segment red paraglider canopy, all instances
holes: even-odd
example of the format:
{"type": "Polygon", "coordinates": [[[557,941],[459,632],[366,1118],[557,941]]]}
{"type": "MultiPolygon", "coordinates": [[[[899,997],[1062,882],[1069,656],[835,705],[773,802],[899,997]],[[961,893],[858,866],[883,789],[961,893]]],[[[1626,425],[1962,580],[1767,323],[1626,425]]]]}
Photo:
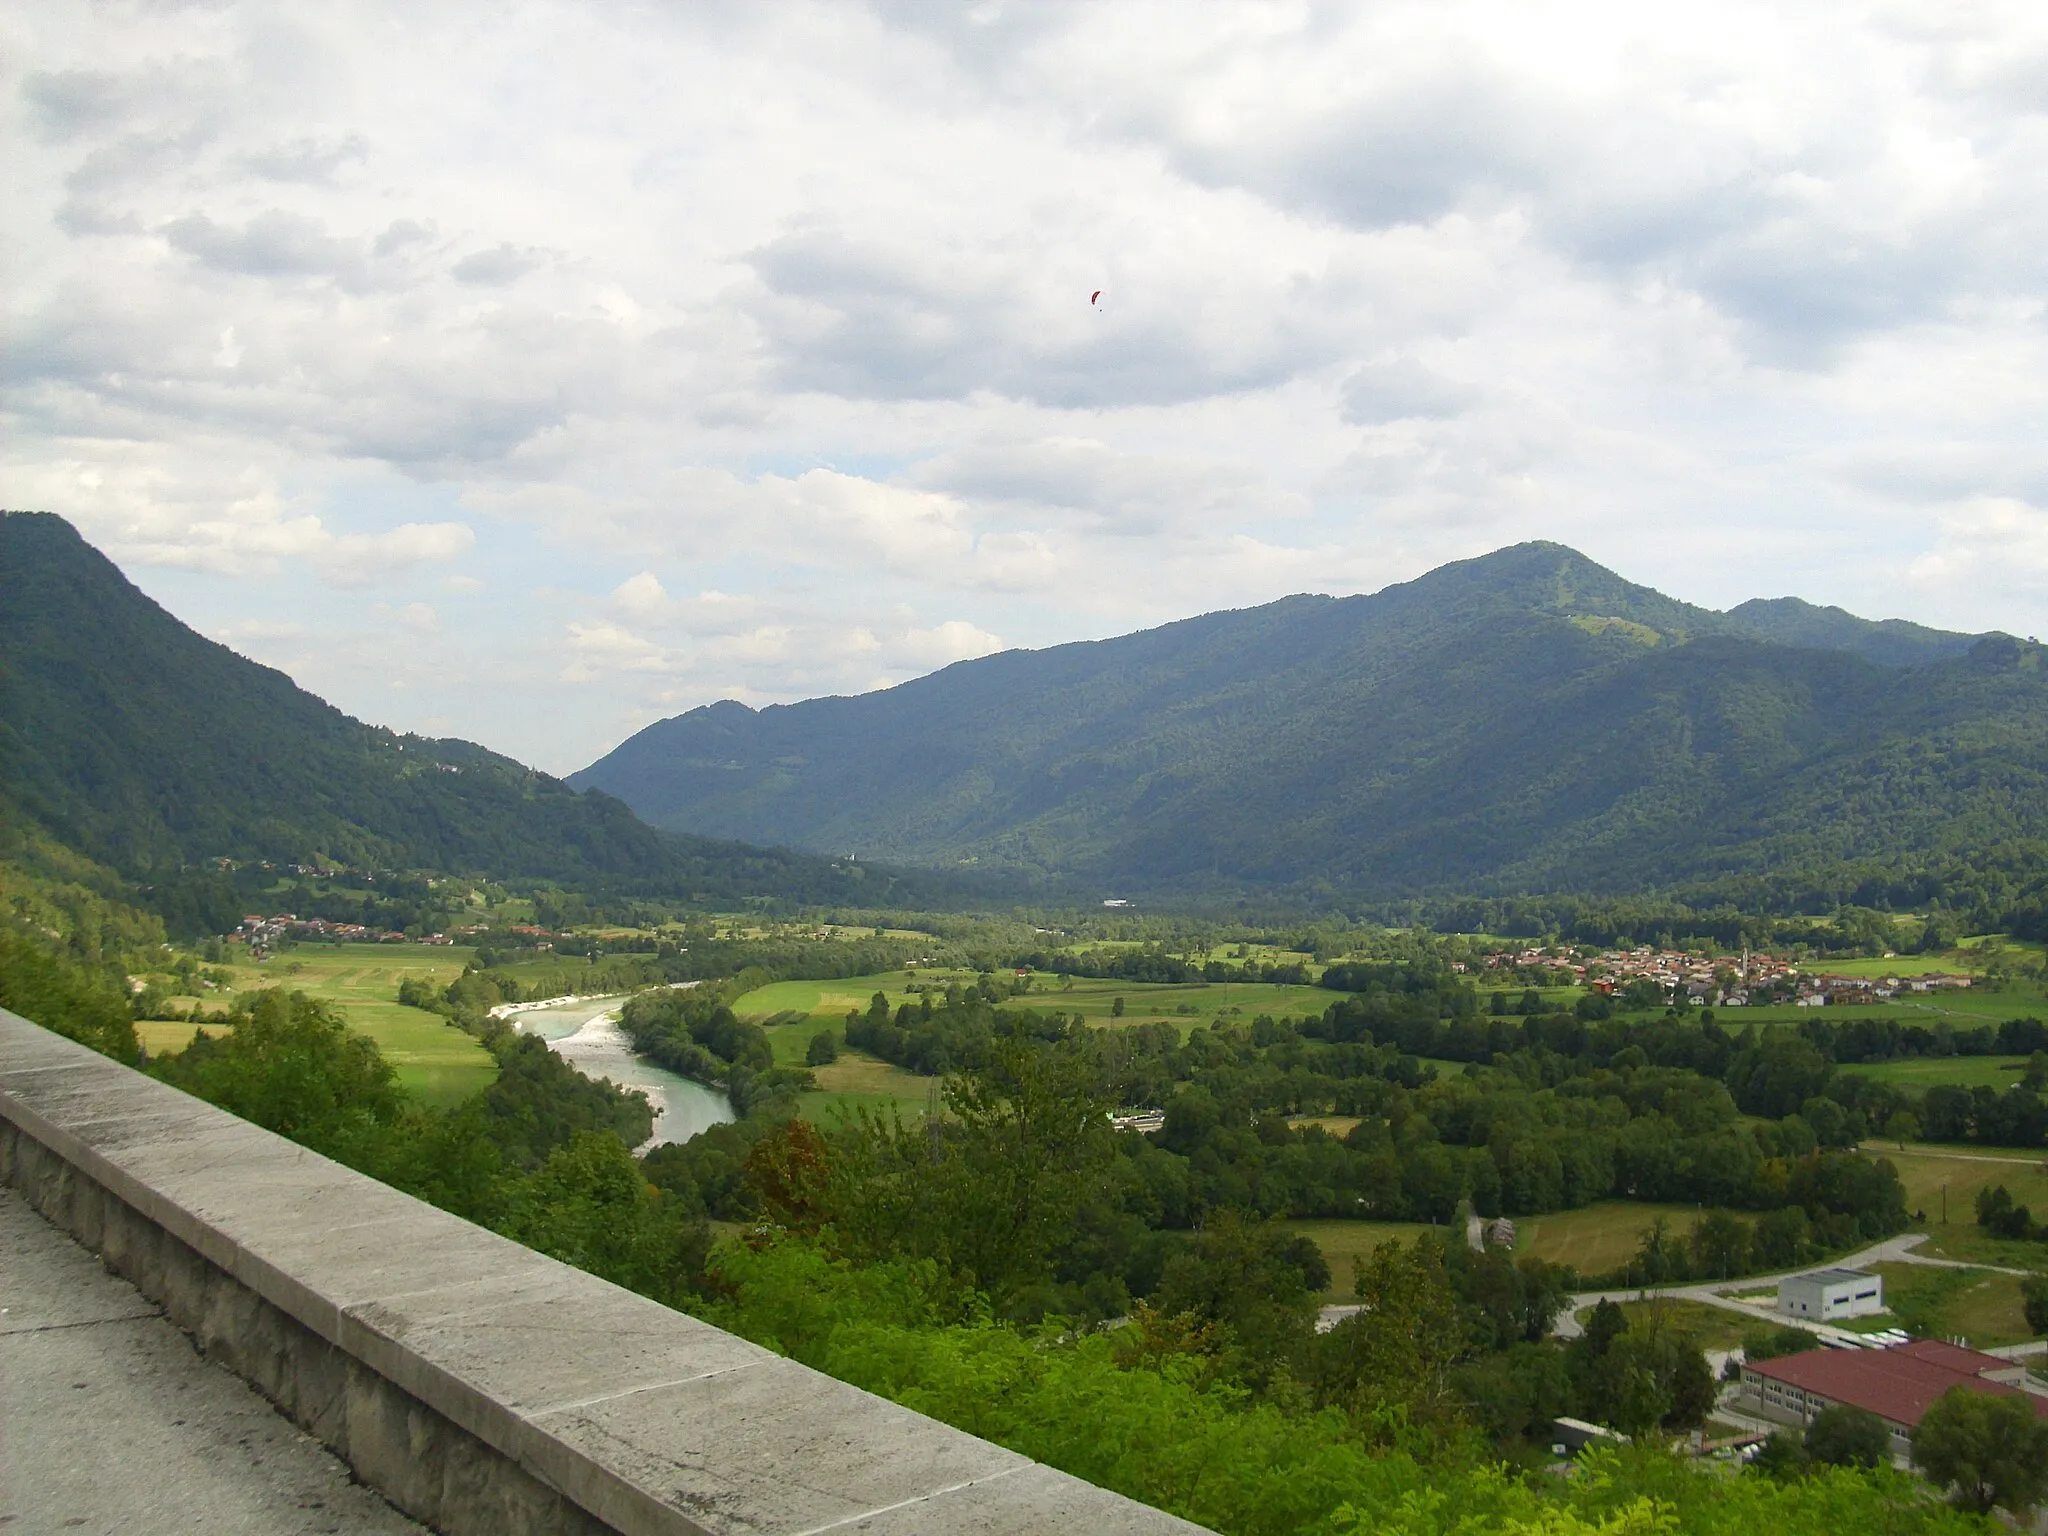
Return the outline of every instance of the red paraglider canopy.
{"type": "Polygon", "coordinates": [[[1096,304],[1100,297],[1102,290],[1096,290],[1091,296],[1091,305],[1096,304]]]}

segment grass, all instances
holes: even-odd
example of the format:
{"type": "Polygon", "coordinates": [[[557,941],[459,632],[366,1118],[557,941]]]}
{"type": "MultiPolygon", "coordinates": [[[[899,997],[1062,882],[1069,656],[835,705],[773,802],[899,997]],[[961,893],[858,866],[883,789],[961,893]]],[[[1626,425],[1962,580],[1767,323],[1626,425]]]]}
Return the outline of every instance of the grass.
{"type": "MultiPolygon", "coordinates": [[[[1092,1026],[1115,1027],[1147,1022],[1172,1022],[1184,1032],[1193,1025],[1214,1022],[1218,1016],[1245,1023],[1263,1013],[1278,1017],[1322,1014],[1340,995],[1315,986],[1250,983],[1193,983],[1176,985],[1040,975],[1033,977],[1031,990],[1009,1000],[1003,1005],[1081,1015],[1092,1026]],[[1123,998],[1126,1010],[1120,1017],[1114,1013],[1117,998],[1123,998]]],[[[826,1024],[841,1028],[848,1010],[866,1008],[875,992],[884,992],[893,1008],[918,997],[907,989],[914,983],[942,988],[951,981],[972,983],[975,973],[935,970],[893,972],[833,980],[777,982],[736,999],[733,1010],[742,1017],[761,1020],[791,1013],[807,1016],[815,1027],[826,1024]]]]}
{"type": "Polygon", "coordinates": [[[2039,986],[2016,981],[2000,992],[1971,991],[1931,995],[1900,996],[1886,1002],[1838,1008],[1801,1008],[1788,1004],[1716,1010],[1716,1019],[1734,1030],[1746,1022],[1764,1024],[1801,1022],[1814,1018],[1832,1019],[1856,1017],[1896,1018],[1901,1022],[1930,1026],[1944,1020],[1957,1026],[1972,1028],[2027,1016],[2042,1017],[2048,1005],[2039,986]]]}
{"type": "Polygon", "coordinates": [[[1319,1247],[1331,1272],[1331,1284],[1325,1298],[1332,1303],[1353,1301],[1354,1262],[1369,1258],[1374,1249],[1387,1241],[1410,1243],[1420,1234],[1432,1229],[1425,1223],[1381,1223],[1332,1219],[1298,1219],[1282,1223],[1289,1230],[1310,1237],[1319,1247]]]}
{"type": "Polygon", "coordinates": [[[1660,1215],[1668,1220],[1673,1235],[1683,1239],[1702,1214],[1695,1206],[1627,1201],[1603,1201],[1575,1210],[1515,1218],[1517,1229],[1517,1250],[1556,1263],[1572,1265],[1583,1277],[1604,1274],[1622,1267],[1640,1248],[1643,1231],[1660,1215]]]}
{"type": "Polygon", "coordinates": [[[1925,1211],[1928,1220],[1919,1226],[1938,1244],[1980,1232],[1975,1225],[1974,1197],[1979,1188],[2003,1183],[2016,1201],[2048,1217],[2048,1160],[1995,1149],[1969,1150],[1911,1142],[1902,1150],[1894,1143],[1873,1141],[1863,1144],[1866,1152],[1889,1159],[1900,1175],[1909,1211],[1925,1211]],[[1948,1222],[1942,1221],[1944,1184],[1948,1222]]]}
{"type": "MultiPolygon", "coordinates": [[[[1642,1233],[1658,1215],[1666,1216],[1675,1235],[1684,1237],[1700,1215],[1696,1207],[1607,1200],[1573,1211],[1512,1218],[1517,1226],[1516,1252],[1574,1266],[1583,1275],[1601,1274],[1619,1268],[1638,1250],[1642,1233]]],[[[1408,1241],[1431,1228],[1422,1223],[1384,1223],[1328,1219],[1286,1221],[1284,1226],[1315,1239],[1333,1273],[1331,1298],[1340,1301],[1349,1297],[1353,1259],[1368,1256],[1375,1246],[1390,1239],[1408,1241]]]]}
{"type": "Polygon", "coordinates": [[[1874,1267],[1884,1280],[1886,1302],[1893,1319],[1859,1319],[1860,1324],[1902,1327],[1919,1337],[1962,1338],[1972,1346],[1983,1347],[2019,1342],[2035,1337],[2025,1320],[2019,1288],[2020,1277],[1982,1269],[1955,1269],[1885,1262],[1874,1267]]]}
{"type": "MultiPolygon", "coordinates": [[[[232,991],[212,993],[202,1001],[210,1011],[225,1011],[234,995],[276,986],[332,1002],[351,1028],[374,1039],[404,1089],[428,1104],[451,1107],[489,1086],[496,1076],[496,1064],[481,1044],[438,1016],[395,1003],[400,980],[415,976],[443,985],[459,976],[471,955],[469,948],[447,946],[366,944],[362,945],[304,945],[286,951],[265,965],[236,964],[232,991]]],[[[150,1021],[137,1028],[151,1053],[180,1050],[191,1041],[193,1025],[150,1021]]]]}
{"type": "Polygon", "coordinates": [[[1297,1129],[1307,1126],[1317,1126],[1339,1139],[1344,1138],[1361,1123],[1360,1118],[1340,1115],[1305,1115],[1289,1117],[1289,1124],[1297,1129]]]}
{"type": "Polygon", "coordinates": [[[819,1089],[799,1096],[800,1113],[815,1124],[828,1125],[841,1118],[850,1117],[859,1106],[887,1115],[891,1107],[907,1121],[923,1115],[930,1102],[931,1089],[940,1079],[921,1076],[861,1052],[842,1048],[839,1060],[829,1065],[812,1069],[819,1089]]]}
{"type": "MultiPolygon", "coordinates": [[[[1619,1303],[1633,1333],[1648,1335],[1673,1334],[1690,1340],[1703,1350],[1726,1350],[1740,1345],[1746,1333],[1760,1327],[1760,1322],[1722,1308],[1676,1298],[1658,1297],[1648,1300],[1619,1303]]],[[[1578,1314],[1582,1322],[1591,1309],[1585,1309],[1578,1314]]]]}
{"type": "Polygon", "coordinates": [[[2028,1065],[2024,1058],[1997,1055],[1991,1056],[1909,1058],[1877,1063],[1845,1064],[1838,1070],[1920,1090],[1938,1084],[1952,1084],[1969,1087],[1988,1086],[2001,1089],[2018,1082],[2028,1065]]]}

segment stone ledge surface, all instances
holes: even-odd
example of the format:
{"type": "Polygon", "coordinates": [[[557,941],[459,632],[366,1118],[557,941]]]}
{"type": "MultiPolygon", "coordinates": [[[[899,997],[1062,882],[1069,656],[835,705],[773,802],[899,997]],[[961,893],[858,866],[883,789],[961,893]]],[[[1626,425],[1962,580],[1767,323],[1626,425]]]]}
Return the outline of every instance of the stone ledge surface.
{"type": "Polygon", "coordinates": [[[0,1009],[0,1173],[151,1293],[150,1275],[206,1297],[185,1325],[205,1342],[283,1330],[245,1373],[257,1379],[282,1359],[321,1383],[257,1380],[258,1386],[343,1453],[395,1503],[445,1529],[461,1528],[461,1489],[490,1474],[467,1463],[494,1455],[519,1468],[522,1511],[562,1501],[561,1519],[523,1514],[518,1529],[607,1529],[633,1536],[802,1536],[829,1531],[1013,1533],[1076,1530],[1149,1536],[1200,1529],[854,1388],[440,1211],[0,1009]],[[375,1466],[402,1483],[430,1473],[417,1499],[380,1481],[375,1466]],[[408,1468],[424,1456],[465,1463],[454,1470],[408,1468]]]}

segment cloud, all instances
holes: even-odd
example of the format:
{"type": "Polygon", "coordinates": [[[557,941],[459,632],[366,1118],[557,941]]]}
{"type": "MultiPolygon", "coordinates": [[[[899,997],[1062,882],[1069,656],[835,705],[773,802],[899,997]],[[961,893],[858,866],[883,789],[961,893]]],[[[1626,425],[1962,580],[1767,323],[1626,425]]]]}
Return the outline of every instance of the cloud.
{"type": "Polygon", "coordinates": [[[929,628],[911,630],[902,637],[899,650],[909,660],[921,667],[931,668],[988,655],[1005,649],[1004,642],[998,637],[965,620],[950,620],[929,628]]]}
{"type": "Polygon", "coordinates": [[[578,683],[590,682],[616,672],[666,672],[672,669],[672,661],[666,649],[608,620],[570,623],[566,626],[568,661],[561,674],[562,681],[578,683]]]}
{"type": "Polygon", "coordinates": [[[1447,378],[1410,357],[1393,357],[1365,365],[1350,374],[1340,386],[1341,414],[1350,423],[1373,425],[1410,418],[1437,418],[1457,416],[1474,400],[1475,392],[1467,386],[1447,378]]]}
{"type": "Polygon", "coordinates": [[[943,454],[918,466],[918,481],[969,501],[1014,503],[1026,508],[1076,512],[1103,530],[1127,536],[1142,536],[1232,516],[1286,517],[1306,511],[1306,502],[1277,489],[1255,468],[1198,459],[1122,452],[1100,440],[1070,437],[987,443],[943,454]]]}
{"type": "Polygon", "coordinates": [[[173,248],[218,271],[272,277],[359,275],[363,265],[359,243],[329,236],[322,221],[273,207],[238,228],[219,225],[202,213],[191,213],[164,226],[161,232],[173,248]]]}
{"type": "Polygon", "coordinates": [[[368,586],[396,572],[425,564],[445,563],[465,555],[476,541],[473,531],[463,523],[407,523],[382,533],[330,535],[314,551],[315,562],[330,581],[343,586],[368,586]]]}
{"type": "Polygon", "coordinates": [[[459,283],[475,286],[502,286],[512,283],[541,265],[544,258],[539,252],[502,243],[489,249],[472,253],[456,262],[450,270],[452,277],[459,283]]]}
{"type": "Polygon", "coordinates": [[[1933,621],[2024,628],[2042,608],[2033,532],[2048,495],[2038,424],[2048,407],[2048,144],[2042,19],[2024,8],[1906,12],[1509,6],[1498,1],[1052,5],[599,8],[542,0],[502,27],[444,8],[339,0],[294,12],[191,6],[17,8],[9,89],[10,289],[0,324],[0,474],[7,503],[62,511],[183,617],[303,625],[305,637],[251,637],[360,713],[425,719],[571,769],[644,720],[726,694],[762,703],[874,686],[994,645],[1048,645],[1309,589],[1364,591],[1504,542],[1554,537],[1677,595],[1724,604],[1773,588],[1933,621]],[[441,605],[431,646],[405,625],[409,604],[441,605]],[[567,672],[580,681],[548,712],[531,701],[567,672]]]}
{"type": "Polygon", "coordinates": [[[643,571],[621,583],[611,594],[611,601],[616,608],[629,615],[639,617],[658,615],[670,607],[671,601],[658,578],[653,573],[643,571]]]}
{"type": "Polygon", "coordinates": [[[368,156],[368,143],[360,133],[350,133],[332,140],[320,140],[303,136],[269,146],[244,157],[243,163],[251,173],[265,180],[321,186],[333,184],[337,172],[347,165],[365,161],[368,156]]]}

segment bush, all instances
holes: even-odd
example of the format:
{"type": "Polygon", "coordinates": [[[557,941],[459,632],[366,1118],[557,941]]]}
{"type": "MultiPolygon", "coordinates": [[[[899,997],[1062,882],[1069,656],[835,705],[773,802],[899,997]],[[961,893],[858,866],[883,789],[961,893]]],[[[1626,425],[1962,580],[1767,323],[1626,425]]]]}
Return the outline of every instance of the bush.
{"type": "Polygon", "coordinates": [[[839,1052],[837,1036],[829,1030],[814,1034],[807,1045],[805,1060],[807,1066],[816,1067],[831,1064],[837,1060],[839,1052]]]}

